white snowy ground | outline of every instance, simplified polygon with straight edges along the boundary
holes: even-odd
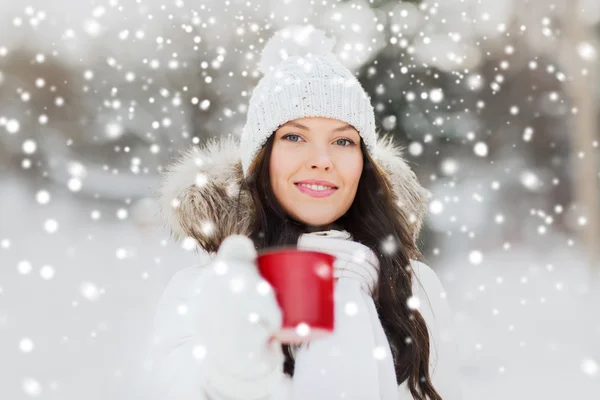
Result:
[[[22,186],[14,177],[0,176],[0,399],[18,400],[33,397],[62,400],[116,400],[153,399],[144,389],[147,377],[144,366],[154,306],[168,278],[177,270],[200,262],[199,257],[174,245],[162,228],[136,226],[132,215],[120,221],[116,212],[126,204],[108,206],[92,201],[76,200],[68,193],[52,192],[50,203],[41,205],[36,200],[36,192],[44,187],[32,189]],[[472,266],[463,255],[433,261],[432,266],[438,270],[457,314],[457,330],[460,342],[465,400],[600,398],[600,373],[596,364],[600,359],[600,317],[596,310],[600,297],[597,289],[585,291],[586,275],[574,254],[548,251],[545,261],[521,248],[507,252],[485,255],[482,264]],[[44,225],[51,218],[59,224],[55,233],[48,233]],[[100,220],[91,218],[92,210],[100,211]],[[546,266],[549,262],[554,266],[550,272]]]

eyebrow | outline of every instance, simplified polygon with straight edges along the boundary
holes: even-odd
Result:
[[[284,126],[292,126],[296,127],[300,129],[309,130],[309,128],[301,124],[291,121],[290,121],[283,125]],[[355,128],[352,125],[348,124],[346,125],[335,129],[331,131],[334,132],[339,132]]]

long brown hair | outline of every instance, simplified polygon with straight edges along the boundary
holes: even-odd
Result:
[[[420,253],[408,229],[409,223],[399,210],[393,198],[390,183],[385,174],[373,160],[361,139],[363,159],[363,168],[356,196],[349,210],[340,218],[328,227],[319,227],[318,229],[342,229],[348,231],[356,241],[368,246],[377,255],[380,265],[380,273],[374,296],[377,311],[392,350],[398,386],[407,380],[413,398],[419,400],[441,400],[430,379],[429,370],[430,345],[426,323],[419,311],[408,308],[407,302],[412,293],[411,281],[413,272],[409,259],[419,259]],[[269,165],[275,135],[271,135],[255,159],[243,184],[253,199],[255,210],[255,222],[251,236],[258,250],[281,245],[296,245],[300,235],[317,229],[301,222],[291,219],[280,206],[271,188]],[[292,351],[288,345],[282,345],[285,357],[284,372],[290,376],[294,375],[294,361]]]

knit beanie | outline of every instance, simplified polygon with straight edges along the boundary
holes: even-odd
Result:
[[[357,130],[365,144],[368,151],[373,152],[376,142],[374,111],[369,97],[352,72],[341,64],[332,52],[336,40],[326,37],[324,32],[309,25],[288,27],[276,32],[264,47],[259,64],[259,69],[264,75],[253,91],[249,101],[247,119],[241,135],[240,148],[244,176],[247,177],[251,163],[268,139],[280,126],[292,120],[307,117],[322,117],[336,119],[350,124]]]

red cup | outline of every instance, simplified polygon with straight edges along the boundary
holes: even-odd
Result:
[[[257,260],[259,272],[271,285],[274,289],[277,300],[282,311],[283,322],[281,330],[275,333],[273,338],[283,343],[302,343],[329,335],[334,330],[334,256],[320,252],[299,250],[295,248],[268,250],[258,255]]]

